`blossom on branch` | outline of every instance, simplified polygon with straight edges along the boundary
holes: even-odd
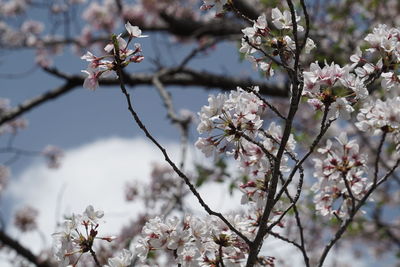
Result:
[[[227,5],[228,0],[203,0],[203,4],[201,7],[202,10],[205,10],[210,9],[214,7],[217,16],[223,13],[223,8],[226,3]]]
[[[345,119],[350,119],[350,115],[354,110],[352,103],[365,98],[369,95],[365,85],[365,79],[361,79],[350,71],[349,66],[341,67],[333,62],[329,66],[325,61],[325,65],[322,69],[317,62],[310,64],[309,71],[303,72],[304,78],[304,86],[303,95],[310,99],[307,101],[316,109],[321,109],[321,104],[329,110],[328,117],[331,118],[336,118],[339,116]]]
[[[398,150],[400,147],[400,96],[394,98],[390,98],[384,101],[379,99],[375,101],[366,102],[361,110],[357,117],[358,122],[354,124],[356,125],[358,129],[369,134],[373,135],[377,135],[382,133],[386,133],[390,135]]]
[[[131,38],[140,38],[149,37],[146,35],[142,35],[142,32],[138,26],[132,26],[129,21],[125,25],[125,27]]]
[[[365,174],[367,171],[367,155],[359,153],[359,147],[355,140],[348,141],[346,133],[341,133],[336,139],[335,146],[331,140],[327,140],[326,147],[318,149],[318,152],[321,153],[321,158],[314,158],[315,168],[314,176],[318,180],[311,189],[316,193],[314,199],[315,207],[318,213],[324,216],[332,217],[334,215],[343,218],[349,216],[352,211],[352,206],[359,202],[364,195],[371,184]]]
[[[94,210],[93,206],[89,205],[82,214],[73,214],[65,219],[61,231],[53,234],[55,241],[55,255],[61,266],[66,266],[72,263],[73,267],[77,264],[82,255],[89,252],[93,257],[95,262],[97,261],[93,247],[95,240],[102,240],[110,242],[115,238],[111,237],[98,237],[98,229],[100,225],[100,220],[104,215],[103,211],[98,211]],[[116,263],[118,260],[111,260],[111,263]],[[128,261],[124,255],[123,257],[126,263]],[[119,265],[110,265],[110,267],[114,267]],[[127,256],[127,253],[123,254]]]
[[[99,85],[99,81],[100,77],[108,75],[116,70],[116,65],[119,64],[121,68],[126,67],[130,62],[139,63],[145,58],[142,54],[142,49],[140,44],[136,43],[135,42],[133,50],[128,47],[133,38],[137,38],[148,37],[142,34],[141,30],[136,26],[132,26],[128,21],[125,25],[125,27],[129,34],[129,38],[126,42],[121,33],[115,37],[116,41],[112,40],[113,41],[104,47],[104,51],[108,54],[98,57],[88,51],[80,58],[89,62],[88,70],[81,70],[88,75],[84,81],[83,87],[94,91]],[[116,55],[118,58],[121,62],[116,62]]]
[[[184,266],[218,266],[222,260],[226,266],[245,266],[245,259],[248,248],[246,244],[222,222],[218,219],[214,217],[201,218],[187,215],[182,221],[175,217],[163,221],[159,216],[149,220],[143,228],[142,232],[142,236],[138,241],[135,250],[142,262],[146,262],[149,252],[158,253],[162,251],[172,251],[177,255],[175,262]],[[247,236],[255,236],[251,232],[252,226],[245,216],[236,215],[227,217],[230,222],[238,229]]]
[[[278,8],[274,8],[273,10],[272,8],[272,22],[277,29],[282,30],[289,29],[289,30],[293,29],[292,18],[291,13],[287,10],[286,10],[282,13]],[[298,31],[302,31],[305,29],[300,25],[298,23],[300,22],[300,18],[296,13],[296,17],[295,19],[297,23],[297,29]]]

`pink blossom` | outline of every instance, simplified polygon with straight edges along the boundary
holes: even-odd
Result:
[[[215,9],[216,15],[222,14],[223,12],[223,7],[227,2],[227,0],[203,0],[203,4],[201,7],[202,10],[211,9],[209,8],[214,7]]]
[[[89,76],[85,78],[84,82],[83,87],[91,90],[95,90],[99,85],[98,80],[101,74],[101,72],[95,71],[91,69],[87,70],[82,70],[81,72],[85,73]]]
[[[63,152],[60,148],[50,145],[49,145],[45,147],[42,152],[43,156],[47,158],[49,168],[58,168],[60,165],[61,159],[64,155],[63,156]]]
[[[149,37],[146,35],[142,35],[141,33],[143,32],[136,26],[132,26],[128,21],[125,25],[125,27],[131,38],[138,38]]]

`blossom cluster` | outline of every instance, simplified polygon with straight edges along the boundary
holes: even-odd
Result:
[[[398,149],[400,148],[400,97],[390,98],[384,101],[379,99],[375,101],[366,102],[361,110],[357,117],[358,122],[355,124],[360,130],[372,135],[377,135],[384,132],[389,134],[392,138]]]
[[[221,220],[213,217],[208,217],[204,219],[194,216],[185,216],[183,220],[174,217],[170,218],[165,221],[157,217],[149,220],[143,228],[142,233],[142,237],[138,242],[136,248],[139,258],[145,262],[149,252],[153,251],[166,250],[173,251],[176,256],[176,263],[189,267],[204,266],[221,266],[222,261],[224,266],[245,266],[246,255],[248,248],[245,242],[228,228]],[[251,224],[248,219],[239,215],[226,217],[233,226],[248,237],[254,237],[254,232],[255,226]]]
[[[261,100],[252,92],[247,92],[240,88],[228,95],[224,94],[212,95],[208,98],[209,105],[202,108],[199,114],[200,118],[200,122],[197,129],[200,134],[207,133],[209,137],[200,137],[196,143],[196,147],[200,149],[206,156],[210,156],[214,153],[225,153],[229,155],[234,155],[234,158],[239,161],[241,167],[245,173],[254,177],[262,178],[270,171],[271,167],[270,161],[272,157],[276,155],[282,136],[282,128],[273,121],[267,130],[262,130],[263,122],[261,118],[266,109],[266,104]],[[295,143],[293,136],[291,134],[285,149],[294,153]],[[283,156],[281,170],[287,170],[285,163],[288,157]],[[252,90],[258,91],[258,86]]]
[[[260,143],[258,144],[251,143],[246,140],[243,146],[243,151],[244,151],[239,159],[240,169],[246,176],[248,178],[246,182],[240,185],[239,188],[242,193],[241,204],[247,205],[248,209],[248,213],[253,215],[249,217],[257,221],[259,220],[265,205],[268,189],[268,184],[272,174],[273,160],[279,148],[281,141],[283,132],[280,126],[273,122],[272,122],[267,130],[263,130],[259,136]],[[285,148],[287,153],[296,154],[294,150],[296,145],[293,135],[290,135]],[[290,171],[290,167],[288,165],[288,155],[283,155],[281,159],[280,170],[282,172],[286,172]],[[282,210],[282,203],[278,202],[272,211],[272,215],[279,215]]]
[[[60,266],[68,266],[70,263],[75,266],[84,253],[92,253],[93,249],[93,245],[96,239],[105,240],[109,242],[113,240],[113,237],[97,237],[98,231],[99,221],[105,214],[101,211],[96,211],[90,204],[82,214],[74,214],[65,220],[62,226],[62,230],[60,232],[53,234],[55,241],[55,254]]]
[[[27,124],[27,120],[23,118],[18,118],[5,123],[3,123],[0,127],[0,135],[7,133],[16,134],[18,130],[26,128]],[[0,117],[2,117],[8,114],[12,109],[9,99],[1,98],[0,99]]]
[[[309,71],[304,71],[304,86],[303,95],[309,98],[308,103],[317,110],[322,110],[324,107],[329,109],[328,118],[336,118],[339,116],[345,119],[349,119],[352,112],[354,111],[353,104],[360,99],[364,99],[369,95],[365,85],[365,80],[360,78],[355,74],[350,72],[351,68],[347,66],[341,67],[333,62],[329,66],[325,61],[325,65],[322,69],[316,61],[315,63],[311,63]]]
[[[362,131],[366,132],[372,135],[376,135],[383,132],[388,133],[398,148],[400,143],[399,127],[400,117],[400,112],[399,107],[400,101],[399,97],[400,79],[398,64],[400,63],[400,29],[396,28],[390,28],[386,25],[380,24],[373,29],[364,39],[367,46],[364,54],[359,47],[355,54],[350,57],[357,79],[370,83],[381,77],[381,87],[387,90],[388,97],[384,100],[379,99],[375,100],[371,99],[365,102],[357,115],[357,121],[356,126]]]
[[[65,156],[64,155],[63,151],[59,148],[50,144],[43,149],[42,154],[47,160],[47,166],[50,168],[56,169],[56,168],[60,167],[61,163],[61,159]]]
[[[128,21],[125,25],[125,27],[129,35],[128,42],[122,38],[120,33],[116,38],[116,40],[108,44],[103,48],[107,55],[98,57],[94,55],[89,51],[80,58],[89,62],[87,70],[81,70],[88,75],[84,82],[83,86],[94,91],[98,86],[98,81],[101,76],[105,76],[111,72],[116,70],[116,64],[120,64],[120,67],[125,67],[132,62],[139,63],[145,58],[141,53],[142,51],[140,43],[135,43],[133,50],[128,48],[129,43],[135,38],[146,37],[137,26],[132,26]],[[116,62],[115,59],[116,55],[121,62]]]
[[[83,11],[82,18],[86,20],[91,27],[98,30],[102,29],[108,31],[108,32],[113,31],[117,24],[118,20],[118,9],[117,4],[113,1],[105,0],[101,2],[103,3],[93,2],[93,0],[84,12]]]
[[[279,56],[283,64],[286,65],[294,58],[295,43],[287,33],[293,30],[292,20],[290,12],[286,10],[282,13],[278,8],[274,8],[271,15],[273,26],[279,30],[279,34],[274,34],[268,26],[266,15],[262,14],[254,23],[252,27],[248,27],[242,30],[244,37],[242,38],[240,52],[245,54],[245,58],[252,63],[254,69],[262,71],[268,77],[274,74],[272,67],[272,61],[266,62],[269,60],[265,53],[270,53],[274,56]],[[305,52],[308,53],[315,47],[313,40],[307,37],[305,48]],[[303,31],[304,29],[301,25],[297,25],[297,31]],[[296,23],[300,22],[300,17],[296,16]]]
[[[239,186],[242,195],[241,204],[246,204],[249,213],[248,220],[254,223],[260,220],[260,216],[265,206],[269,180],[272,174],[273,165],[283,136],[283,131],[280,125],[273,121],[270,124],[267,129],[263,129],[263,120],[261,119],[266,109],[266,104],[256,95],[251,91],[247,92],[240,88],[228,94],[210,95],[208,100],[209,104],[207,106],[203,106],[199,114],[200,118],[200,122],[197,129],[199,133],[207,133],[209,137],[200,137],[196,143],[196,147],[202,151],[207,157],[213,154],[222,154],[233,155],[234,159],[238,162],[240,169],[246,178],[245,182]],[[290,170],[288,163],[288,154],[296,155],[295,149],[296,143],[291,133],[285,147],[286,154],[281,157],[280,172],[286,172]],[[273,215],[278,215],[282,209],[278,203],[272,211]],[[257,86],[253,90],[258,91]]]
[[[4,1],[0,2],[0,14],[6,16],[14,16],[18,14],[23,14],[29,6],[30,2],[31,1],[25,0],[21,0],[17,1],[13,0],[8,0],[10,1]]]
[[[32,231],[36,229],[37,229],[37,222],[36,220],[39,212],[34,208],[30,206],[25,206],[17,211],[14,218],[14,224],[21,232],[25,232]]]
[[[367,43],[368,48],[365,50],[368,54],[365,56],[359,47],[355,54],[350,57],[351,64],[341,67],[333,62],[329,66],[325,61],[325,65],[322,69],[317,62],[311,64],[309,70],[304,72],[304,88],[303,95],[309,98],[308,102],[316,109],[321,109],[324,107],[329,107],[329,117],[337,117],[339,115],[345,119],[349,119],[351,114],[354,110],[353,106],[355,102],[365,99],[369,94],[366,87],[375,80],[382,76],[381,84],[383,88],[390,89],[394,89],[399,88],[400,82],[397,66],[400,61],[400,30],[396,28],[389,28],[385,25],[379,25],[374,28],[372,33],[368,34],[364,39]],[[391,90],[394,95],[399,94]]]
[[[367,166],[367,155],[359,153],[359,147],[355,140],[348,140],[346,133],[341,133],[336,139],[338,145],[333,145],[332,141],[328,139],[325,147],[317,150],[324,159],[314,158],[315,168],[314,176],[319,180],[313,185],[312,189],[316,194],[314,197],[314,201],[317,212],[324,216],[332,217],[334,215],[343,218],[349,215],[351,211],[351,206],[361,199],[365,194],[370,184],[366,176]]]
[[[196,142],[196,146],[207,156],[211,156],[214,151],[223,152],[233,153],[236,159],[242,151],[245,140],[244,135],[251,137],[255,136],[262,125],[263,121],[260,117],[266,108],[265,104],[253,93],[247,92],[238,87],[237,90],[232,92],[228,95],[224,94],[212,95],[208,98],[209,105],[202,107],[199,114],[200,118],[200,122],[197,128],[199,133],[210,133],[215,130],[218,134],[205,138],[201,138]],[[256,86],[255,90],[259,90]]]
[[[126,249],[123,249],[121,252],[114,257],[108,259],[108,265],[103,266],[105,267],[127,267],[131,266],[131,263],[133,256],[132,252]]]
[[[357,76],[369,82],[371,82],[380,77],[382,77],[381,86],[387,90],[392,89],[391,95],[399,95],[392,90],[400,88],[400,78],[398,66],[400,62],[400,29],[396,28],[390,28],[386,25],[380,24],[373,29],[372,33],[369,33],[364,39],[366,42],[367,47],[365,50],[365,56],[362,51],[358,46],[356,53],[349,58],[353,62],[352,67],[356,67],[355,72]]]

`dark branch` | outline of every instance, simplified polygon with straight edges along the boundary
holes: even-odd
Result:
[[[160,82],[166,86],[196,86],[215,89],[230,90],[234,89],[238,86],[243,88],[253,86],[260,86],[260,94],[282,97],[287,97],[288,91],[284,88],[280,88],[273,86],[247,78],[240,78],[214,74],[207,72],[188,69],[182,69],[179,73],[165,71],[169,73],[159,78]],[[67,80],[64,85],[34,98],[26,101],[8,112],[4,114],[0,117],[0,125],[10,121],[38,106],[50,100],[52,100],[82,85],[85,77],[80,76],[74,76],[63,73],[55,69],[44,69],[49,73],[55,76]],[[154,74],[138,73],[125,76],[125,83],[132,87],[142,85],[153,85]],[[115,86],[119,85],[118,80],[110,78],[100,80],[101,86]]]
[[[17,254],[25,258],[36,266],[39,267],[51,267],[53,266],[48,263],[40,261],[38,257],[33,254],[30,250],[20,244],[20,243],[9,236],[4,232],[0,229],[0,243],[1,243],[17,252]]]

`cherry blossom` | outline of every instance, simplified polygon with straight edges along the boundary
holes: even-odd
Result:
[[[201,7],[201,9],[206,10],[214,7],[215,9],[216,15],[223,13],[223,8],[226,3],[227,5],[227,1],[229,0],[203,0],[203,4]]]
[[[17,228],[22,232],[26,232],[31,231],[37,229],[37,223],[38,211],[34,208],[30,206],[25,206],[17,211],[14,218],[14,223]]]
[[[344,119],[350,119],[350,115],[355,110],[352,106],[352,102],[364,99],[369,95],[365,84],[364,74],[360,79],[360,75],[352,74],[350,66],[341,67],[337,64],[331,63],[329,66],[325,61],[325,65],[322,69],[317,62],[310,64],[309,71],[303,72],[304,78],[304,86],[303,95],[313,100],[308,102],[317,110],[321,110],[321,104],[322,104],[329,109],[328,118],[336,118],[339,116]],[[341,86],[345,87],[347,91],[343,92]]]
[[[253,94],[247,92],[240,88],[232,92],[227,96],[220,93],[217,97],[211,96],[209,99],[209,106],[204,106],[199,114],[201,121],[197,129],[201,133],[206,132],[210,134],[214,130],[218,131],[216,134],[207,138],[201,138],[196,142],[196,146],[200,148],[209,155],[211,155],[211,151],[216,150],[218,146],[220,151],[228,151],[235,154],[236,159],[241,150],[241,147],[245,139],[240,136],[243,134],[250,136],[255,136],[257,130],[261,127],[263,122],[260,117],[265,109],[264,103]]]
[[[56,168],[60,167],[61,163],[61,159],[62,159],[64,155],[62,150],[55,146],[49,145],[45,147],[42,152],[43,156],[47,159],[48,164],[47,164],[49,168]]]
[[[142,261],[146,263],[146,258],[149,251],[153,251],[157,254],[164,250],[171,250],[176,252],[178,256],[176,259],[177,263],[186,266],[202,266],[215,265],[218,261],[223,260],[226,266],[244,266],[245,262],[245,255],[243,249],[247,249],[244,243],[220,221],[211,217],[204,219],[194,216],[187,215],[182,221],[175,217],[165,220],[165,221],[158,217],[149,220],[144,227],[142,231],[142,238],[138,240],[137,244],[135,249]],[[253,236],[249,231],[251,227],[250,223],[242,216],[237,215],[235,216],[228,216],[228,220],[246,235]],[[222,259],[219,258],[222,251]]]
[[[93,245],[96,239],[107,241],[110,242],[116,238],[110,237],[99,237],[98,234],[99,223],[98,219],[102,218],[104,214],[103,211],[96,211],[90,204],[82,214],[73,214],[65,219],[61,231],[53,234],[55,242],[55,255],[59,262],[60,266],[66,266],[72,262],[72,265],[76,265],[83,253],[91,253],[93,256]],[[110,267],[118,266],[117,263],[121,263],[128,262],[129,254],[126,252],[122,252],[122,256],[120,256],[120,261],[116,258],[112,260]],[[75,257],[77,253],[79,256]]]
[[[293,27],[292,22],[292,18],[290,13],[288,10],[284,10],[283,14],[278,8],[274,8],[273,10],[272,8],[272,22],[274,25],[276,27],[281,30],[284,29],[292,29]],[[297,24],[300,22],[300,16],[299,18],[296,14],[297,30],[299,31],[303,31],[304,29],[301,25]]]
[[[83,87],[91,90],[95,90],[99,85],[99,81],[98,81],[101,74],[101,72],[97,72],[91,69],[87,70],[82,70],[81,72],[85,73],[88,75],[85,79],[84,82]]]
[[[91,2],[87,9],[83,12],[82,16],[84,20],[88,21],[88,22],[93,28],[98,30],[103,29],[109,32],[113,30],[117,25],[116,22],[117,22],[116,17],[118,13],[118,9],[115,3],[116,2],[104,0],[101,4],[97,2]]]
[[[366,51],[374,52],[378,50],[382,50],[387,53],[393,52],[399,61],[400,57],[400,53],[399,40],[400,33],[399,29],[395,28],[388,28],[388,25],[381,24],[374,28],[372,32],[366,36],[364,40],[368,42],[371,47]]]
[[[129,23],[131,22],[127,22],[125,25],[125,27],[131,38],[140,38],[149,37],[146,35],[142,35],[142,32],[139,27],[130,25],[132,24]]]
[[[390,135],[397,146],[398,150],[400,143],[400,97],[396,97],[394,98],[390,98],[384,101],[377,99],[374,103],[373,101],[367,102],[364,105],[357,117],[358,122],[356,124],[357,128],[372,135],[376,135],[380,134],[384,132]]]
[[[396,75],[395,73],[390,72],[386,72],[381,74],[382,79],[381,84],[382,87],[388,90],[390,89],[395,90],[400,88],[400,75]]]
[[[315,48],[316,46],[313,40],[309,38],[307,38],[305,46],[305,53],[308,54],[312,51],[311,50]]]
[[[133,256],[132,252],[128,250],[124,249],[121,253],[116,256],[112,258],[108,259],[108,265],[103,266],[105,267],[126,267],[130,266]]]
[[[89,205],[86,209],[83,214],[83,216],[82,220],[87,221],[89,221],[94,224],[97,224],[99,219],[103,217],[104,216],[104,212],[102,211],[95,211],[92,205]]]
[[[121,67],[126,67],[130,62],[139,63],[144,60],[144,56],[142,54],[142,49],[140,44],[136,43],[134,45],[134,50],[128,48],[132,38],[137,38],[146,37],[145,35],[141,35],[141,30],[136,26],[132,26],[128,21],[125,26],[130,35],[129,40],[125,41],[122,37],[122,33],[115,37],[116,42],[113,41],[105,46],[104,50],[108,55],[98,57],[88,51],[80,58],[89,62],[87,70],[81,70],[88,75],[84,81],[83,87],[91,90],[95,90],[99,85],[99,79],[113,72],[115,67],[116,63],[107,59],[108,58],[114,58],[114,54],[118,54],[119,58],[122,62]],[[116,47],[114,46],[118,46],[118,51],[115,51]]]
[[[0,126],[0,135],[8,133],[11,134],[16,134],[18,131],[23,129],[27,127],[28,123],[26,119],[22,118],[17,118],[13,120]],[[12,110],[9,99],[4,98],[0,98],[0,117],[5,115]]]
[[[318,149],[318,152],[322,154],[322,159],[318,158],[314,158],[315,168],[314,176],[318,181],[313,185],[312,189],[316,194],[314,195],[315,209],[323,216],[327,216],[331,217],[334,215],[342,218],[348,216],[351,211],[351,204],[360,200],[368,188],[371,184],[365,174],[367,171],[367,155],[359,153],[359,147],[355,140],[348,141],[346,133],[342,132],[336,139],[337,145],[333,146],[333,142],[328,140],[325,148]]]

